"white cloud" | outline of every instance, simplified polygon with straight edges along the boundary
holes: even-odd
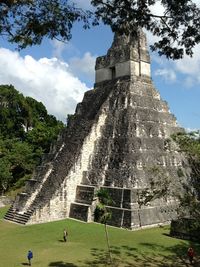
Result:
[[[200,79],[199,75],[200,71],[200,56],[199,52],[200,48],[200,45],[198,45],[194,48],[194,52],[193,57],[185,56],[184,57],[184,58],[174,62],[171,65],[175,72],[178,73],[182,74],[184,78],[182,79],[182,83],[183,83],[185,87],[192,87],[198,84],[200,84]]]
[[[193,88],[191,87],[195,86],[196,81],[195,80],[193,77],[187,76],[184,80],[183,78],[184,85],[189,88]]]
[[[87,76],[88,78],[92,80],[94,79],[95,71],[95,63],[96,57],[91,55],[91,53],[90,52],[86,52],[83,56],[82,58],[76,57],[74,57],[69,60],[70,68],[74,74],[78,76],[82,74]]]
[[[155,15],[160,15],[164,14],[165,9],[161,3],[157,1],[156,2],[156,3],[150,7],[151,12]]]
[[[193,51],[194,52],[193,57],[187,56],[186,55],[181,59],[173,61],[174,60],[167,60],[164,56],[160,57],[155,53],[152,54],[152,60],[157,64],[157,68],[158,70],[154,72],[156,76],[162,76],[166,81],[170,81],[173,82],[177,81],[183,85],[183,87],[188,87],[190,88],[200,84],[200,75],[199,77],[200,69],[200,45],[196,45],[196,46]]]
[[[80,54],[80,51],[72,44],[73,43],[68,41],[66,42],[59,41],[55,39],[51,41],[50,42],[50,43],[52,47],[52,56],[57,58],[61,60],[63,60],[63,53],[65,53],[65,57],[67,55],[68,57],[75,54]]]
[[[200,130],[196,128],[186,128],[186,130],[185,128],[186,132],[196,132]],[[198,137],[199,137],[198,133],[197,136]]]
[[[197,5],[200,6],[200,0],[194,0],[191,2],[193,2]]]
[[[66,44],[63,42],[59,41],[55,39],[51,41],[52,47],[53,45],[53,50],[52,52],[53,56],[60,59],[62,58],[62,54],[66,48]]]
[[[179,72],[190,75],[195,76],[199,76],[200,70],[200,56],[199,52],[200,48],[200,45],[197,45],[194,49],[194,53],[193,57],[186,56],[182,59],[178,61],[175,62],[176,68]]]
[[[76,77],[72,73],[69,69],[68,64],[55,58],[47,59],[49,58],[43,58],[36,60],[32,57],[28,55],[24,57],[21,57],[18,52],[13,52],[7,49],[0,48],[0,84],[13,84],[15,88],[26,96],[30,96],[43,103],[46,107],[49,113],[54,115],[61,120],[65,121],[67,114],[74,113],[74,111],[77,101],[80,102],[82,100],[83,94],[89,88]]]
[[[176,81],[176,75],[175,71],[171,69],[164,68],[162,69],[157,69],[155,72],[155,76],[160,76],[164,78],[167,82],[172,82]]]
[[[199,75],[200,71],[200,55],[198,52],[200,48],[200,44],[194,48],[194,53],[193,57],[186,56],[182,59],[176,61],[172,61],[172,60],[167,61],[166,58],[157,56],[158,55],[153,54],[152,58],[154,62],[158,64],[158,68],[155,72],[156,77],[157,76],[161,76],[167,81],[174,82],[179,80],[179,82],[183,84],[184,87],[190,87],[190,88],[198,84],[200,84],[200,79]]]

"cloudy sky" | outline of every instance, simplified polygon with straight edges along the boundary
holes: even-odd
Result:
[[[73,37],[71,41],[67,43],[63,43],[56,41],[44,40],[41,46],[37,46],[17,52],[15,45],[8,44],[4,38],[0,36],[0,84],[13,84],[17,90],[21,92],[26,96],[30,96],[43,103],[50,114],[54,114],[57,118],[64,121],[68,114],[74,113],[76,103],[81,101],[85,91],[93,88],[94,78],[94,66],[96,57],[102,55],[106,54],[108,48],[111,46],[113,35],[108,27],[102,25],[88,30],[83,30],[80,24],[76,24],[73,30]],[[156,53],[151,53],[152,71],[152,76],[155,86],[159,91],[162,98],[168,102],[171,111],[176,117],[179,124],[183,127],[189,129],[200,129],[200,110],[199,106],[200,92],[200,45],[195,48],[193,58],[186,57],[178,61],[171,61],[167,60],[163,57],[159,57]],[[73,0],[83,8],[89,8],[89,0]],[[157,5],[153,12],[162,12],[161,6]],[[148,34],[148,40],[150,44],[153,40],[152,36]],[[200,0],[195,0],[196,4],[200,4]]]

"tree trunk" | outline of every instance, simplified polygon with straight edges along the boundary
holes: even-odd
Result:
[[[104,226],[105,224],[105,228],[106,238],[107,244],[109,255],[110,261],[111,267],[112,265],[112,259],[110,247],[108,233],[107,229],[107,225],[105,222]]]

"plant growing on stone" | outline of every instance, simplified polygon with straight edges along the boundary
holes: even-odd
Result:
[[[110,246],[109,238],[108,234],[107,223],[111,218],[112,215],[110,210],[107,206],[111,205],[112,203],[113,202],[107,189],[103,188],[100,188],[96,193],[96,207],[94,213],[94,220],[103,224],[104,224],[105,228],[106,241],[107,243],[108,251],[111,265],[113,264],[112,262],[112,258]]]
[[[155,166],[148,167],[149,179],[149,187],[146,188],[140,191],[138,191],[138,201],[139,207],[140,209],[143,205],[147,205],[151,202],[162,200],[166,202],[171,201],[173,202],[173,209],[166,209],[162,211],[167,212],[169,216],[172,220],[174,217],[174,211],[176,211],[176,213],[180,213],[180,200],[182,196],[183,196],[185,191],[184,187],[186,183],[185,184],[185,180],[181,181],[181,179],[177,180],[177,177],[175,177],[167,172],[166,169],[160,166],[154,165]],[[182,175],[182,173],[181,169],[176,170],[179,171]],[[139,219],[140,221],[140,217],[139,215]]]
[[[183,168],[177,168],[177,174],[180,179],[180,186],[183,188],[175,187],[173,183],[174,181],[173,177],[167,175],[163,172],[162,167],[154,166],[149,169],[150,177],[150,187],[142,192],[140,196],[140,205],[144,205],[153,200],[160,198],[165,198],[172,197],[178,200],[179,204],[177,210],[179,218],[184,218],[184,217],[193,219],[199,226],[200,208],[200,148],[200,131],[196,131],[194,132],[173,134],[172,139],[179,145],[179,152],[184,153],[188,161],[188,164],[190,168],[190,174],[185,181],[185,176]],[[187,166],[184,167],[188,168]]]
[[[162,167],[158,166],[155,165],[148,168],[149,178],[149,187],[141,191],[140,196],[139,204],[142,205],[146,205],[147,203],[156,199],[163,198],[166,200],[167,200],[167,198],[173,195],[172,190],[173,189],[169,186],[172,182],[172,178],[171,177]]]
[[[200,131],[195,131],[193,132],[185,133],[181,133],[174,135],[173,134],[173,139],[179,144],[180,152],[185,153],[187,157],[189,165],[191,169],[190,180],[189,178],[188,184],[185,184],[185,194],[180,198],[181,208],[182,206],[181,212],[181,216],[189,215],[190,217],[195,219],[196,218],[199,222],[200,210]]]
[[[200,178],[200,131],[193,132],[185,133],[180,133],[172,136],[173,139],[179,144],[180,152],[185,153],[186,157],[187,157],[190,168],[190,176],[187,183],[184,188],[186,193],[180,197],[179,219],[175,221],[172,221],[171,228],[171,234],[183,238],[194,240],[199,240],[199,234],[200,224],[199,220],[200,214],[200,182],[199,184]]]

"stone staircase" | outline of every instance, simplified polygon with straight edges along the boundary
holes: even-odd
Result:
[[[32,210],[26,211],[28,212],[21,213],[17,211],[13,208],[13,204],[9,209],[4,217],[5,220],[12,221],[12,222],[25,225],[28,221],[30,217],[31,216],[33,211]]]
[[[41,185],[44,184],[40,178],[39,173],[45,173],[50,166],[49,162],[48,164],[44,164],[43,166],[38,166],[36,169],[35,175],[30,179],[27,181],[25,187],[24,192],[22,192],[17,195],[15,203],[11,206],[7,212],[4,217],[5,220],[14,222],[15,223],[21,224],[25,225],[29,220],[31,216],[34,212],[40,202],[38,195],[38,193],[34,199],[24,211],[23,209],[28,199],[30,199],[31,195],[36,191],[38,192]]]
[[[37,207],[38,207],[38,202],[39,204],[40,200],[39,201],[37,196],[34,201],[31,204],[28,209],[24,212],[20,211],[19,209],[14,207],[14,205],[11,206],[7,212],[4,217],[5,220],[14,222],[15,223],[21,224],[25,225],[29,220],[31,216],[34,212]],[[28,198],[30,195],[26,193],[20,193],[18,196],[18,198],[22,200],[23,199],[28,199]]]

